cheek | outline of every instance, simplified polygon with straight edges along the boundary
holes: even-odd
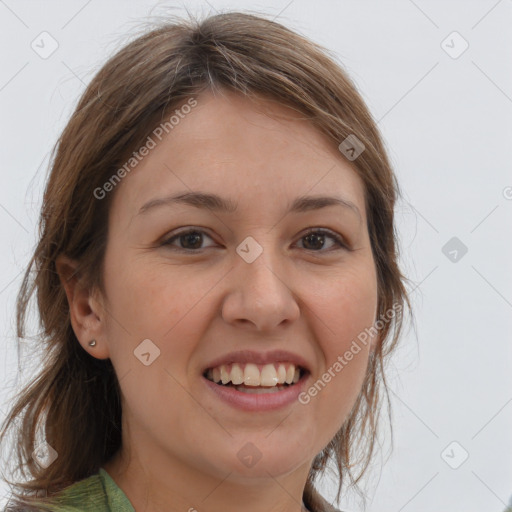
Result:
[[[312,297],[311,308],[315,311],[318,339],[319,361],[323,362],[306,391],[309,396],[304,396],[304,402],[309,398],[312,406],[322,410],[318,412],[335,432],[346,418],[357,398],[365,377],[372,338],[370,329],[374,323],[377,304],[377,286],[371,268],[366,267],[364,270],[348,273],[333,280],[333,285],[325,287]]]
[[[310,304],[316,314],[325,334],[323,347],[326,359],[334,359],[350,347],[352,340],[356,339],[358,335],[371,327],[374,323],[377,306],[377,292],[376,277],[372,267],[365,266],[350,270],[332,278],[328,286],[324,286],[312,295]]]
[[[189,322],[190,315],[194,316],[195,307],[213,286],[215,282],[204,275],[199,280],[195,274],[184,271],[179,266],[159,263],[155,264],[142,259],[124,263],[123,268],[118,267],[110,269],[108,294],[110,299],[113,314],[122,326],[136,337],[153,337],[162,341],[172,335],[172,330],[181,328]],[[114,325],[114,329],[120,329],[119,325]]]
[[[140,383],[145,382],[148,389],[158,390],[165,393],[174,393],[177,398],[183,392],[177,382],[186,382],[189,377],[187,373],[190,360],[197,348],[197,344],[208,327],[212,313],[208,295],[219,281],[217,274],[212,277],[205,272],[200,273],[188,271],[175,265],[143,262],[141,257],[140,261],[133,260],[132,264],[109,268],[110,274],[107,280],[107,291],[110,301],[107,334],[112,362],[119,376],[130,375],[130,381],[138,382],[134,389],[124,389],[126,393],[137,397],[141,392]],[[136,356],[147,352],[140,349],[142,341],[149,339],[157,348],[146,342],[150,350],[159,355],[150,366],[144,366]],[[161,375],[156,374],[158,368]],[[175,377],[176,382],[169,374]]]

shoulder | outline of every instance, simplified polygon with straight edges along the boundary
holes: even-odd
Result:
[[[110,512],[116,508],[111,509],[109,505],[109,499],[104,479],[104,477],[100,472],[78,481],[63,489],[48,499],[29,499],[28,497],[22,502],[15,501],[13,505],[8,504],[2,512]]]
[[[59,500],[66,508],[62,511],[71,512],[135,512],[135,510],[124,493],[115,482],[105,469],[100,468],[98,473],[80,481],[65,489],[60,494]]]
[[[104,468],[100,468],[98,475],[104,490],[107,502],[108,510],[119,512],[136,512],[125,494],[109,474]]]
[[[56,508],[56,512],[60,510],[60,507],[65,507],[66,512],[87,512],[91,511],[104,512],[109,512],[106,493],[100,473],[97,473],[75,483],[61,491],[56,497],[56,504],[59,508]]]

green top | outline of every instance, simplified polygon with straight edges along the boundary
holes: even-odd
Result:
[[[53,497],[51,504],[45,503],[30,502],[35,506],[41,506],[41,511],[62,512],[135,512],[135,510],[125,494],[111,477],[106,470],[100,467],[99,472],[84,479],[78,481],[63,489]],[[326,505],[325,512],[341,512],[336,509]]]
[[[49,508],[46,507],[42,510],[50,510],[53,512],[135,512],[135,510],[125,494],[105,470],[100,467],[99,472],[77,482],[62,490],[55,498],[55,500]]]
[[[50,506],[46,505],[42,510],[54,512],[136,512],[125,494],[105,470],[101,467],[98,473],[74,483],[60,492]],[[329,505],[322,499],[325,507],[323,510],[341,512]],[[512,512],[512,496],[509,504],[503,512]]]
[[[135,512],[135,510],[125,494],[117,485],[108,473],[101,467],[98,473],[87,478],[72,485],[63,491],[69,498],[69,507],[65,512],[71,512],[75,510],[82,512]]]

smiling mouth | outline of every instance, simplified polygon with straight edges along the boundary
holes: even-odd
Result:
[[[290,388],[303,378],[308,371],[290,362],[286,362],[261,365],[250,363],[237,363],[221,365],[217,367],[208,369],[202,374],[205,378],[220,386],[233,388],[240,392],[257,394],[260,393],[272,393],[281,391]]]

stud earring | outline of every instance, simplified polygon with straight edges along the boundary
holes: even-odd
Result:
[[[89,346],[93,347],[96,346],[96,340],[92,340],[89,342]]]

